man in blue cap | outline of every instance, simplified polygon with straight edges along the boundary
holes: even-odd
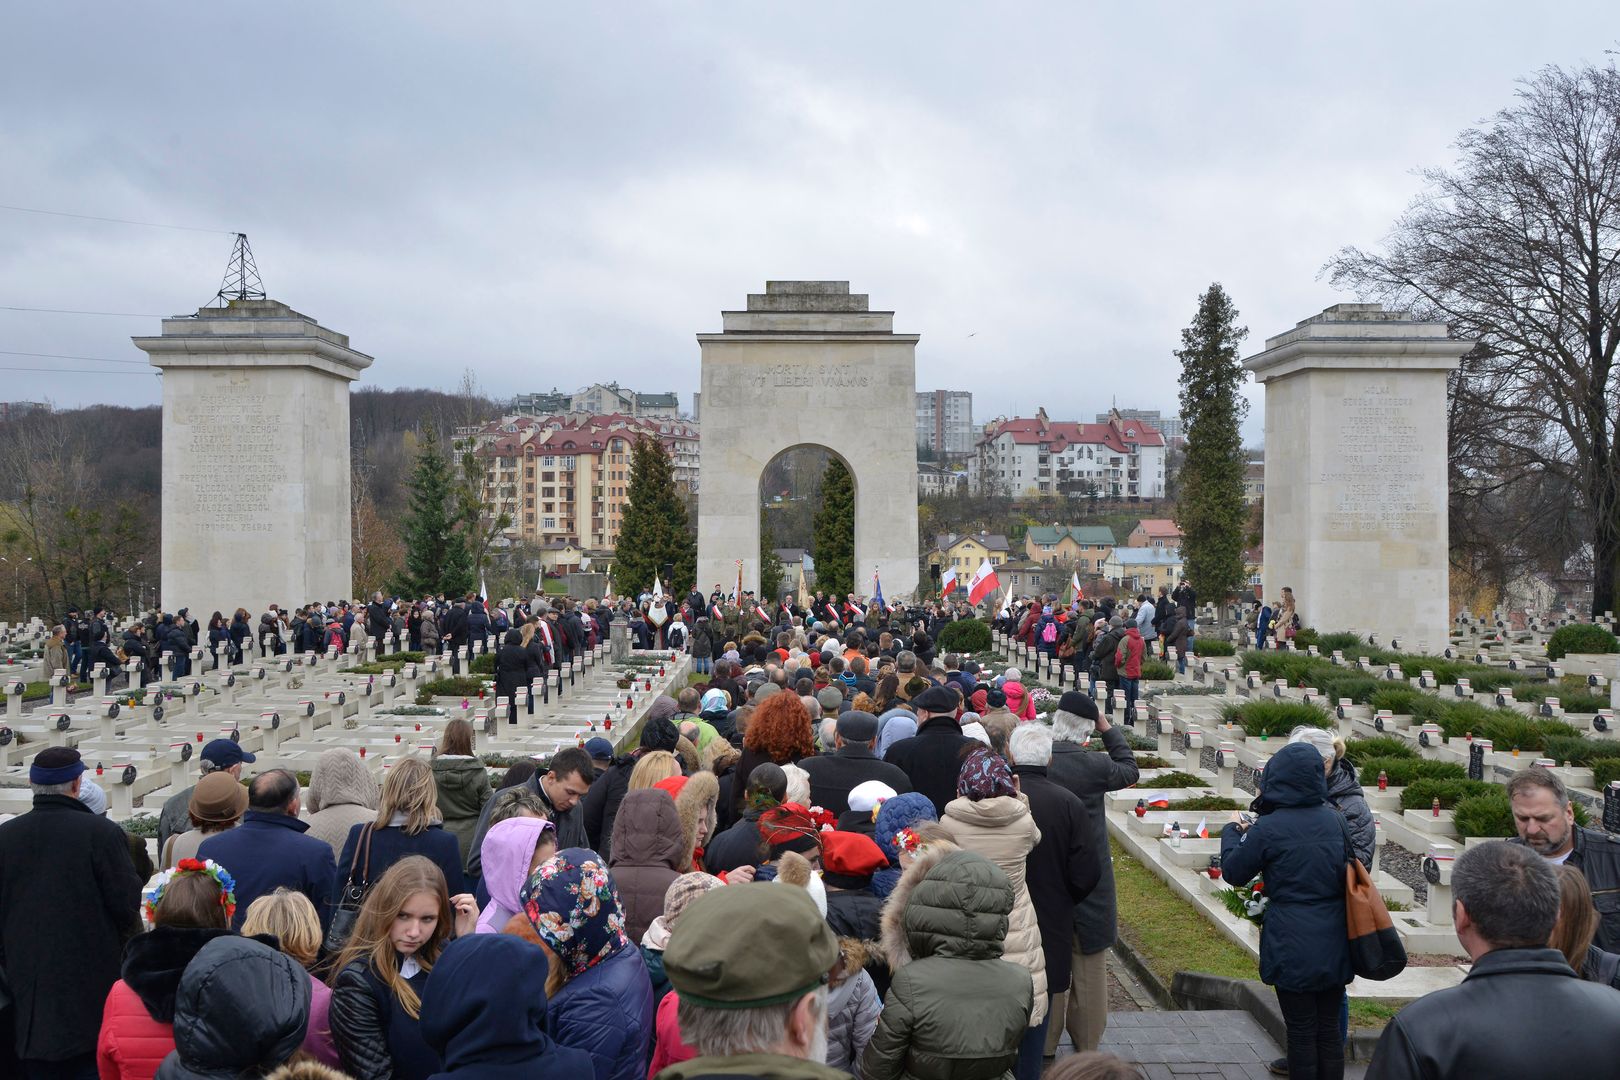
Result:
[[[199,776],[224,770],[240,781],[242,764],[256,762],[255,755],[243,751],[238,743],[228,738],[218,738],[207,743],[202,750],[199,762]],[[163,852],[170,836],[188,831],[192,827],[188,810],[190,798],[194,789],[194,785],[168,798],[160,811],[158,833],[158,852]]]
[[[95,1055],[103,1004],[119,975],[124,942],[139,931],[140,881],[120,826],[96,814],[78,799],[85,769],[78,749],[48,747],[35,756],[28,772],[34,809],[0,826],[0,971],[14,996],[11,1011],[15,1027],[0,1036],[11,1040],[24,1077],[94,1078],[97,1074]],[[0,1066],[12,1054],[0,1054]]]

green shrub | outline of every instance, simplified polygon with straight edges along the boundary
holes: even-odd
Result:
[[[978,619],[967,619],[949,622],[940,632],[936,646],[939,652],[978,652],[990,649],[992,645],[991,630],[986,623]]]
[[[1157,755],[1144,753],[1136,755],[1136,762],[1139,769],[1151,769],[1168,768],[1171,763]],[[1088,743],[1088,749],[1099,752],[1104,752],[1099,740],[1096,744]]]
[[[1269,682],[1279,678],[1285,679],[1290,686],[1307,685],[1320,685],[1315,680],[1317,676],[1326,676],[1336,670],[1330,662],[1319,658],[1314,658],[1303,652],[1297,653],[1267,650],[1241,653],[1240,660],[1243,672],[1257,672]]]
[[[1521,752],[1542,751],[1548,737],[1578,735],[1577,729],[1564,722],[1552,720],[1537,720],[1506,709],[1492,710],[1482,729],[1475,729],[1475,735],[1491,739],[1496,750],[1511,750],[1517,747]]]
[[[422,684],[418,689],[416,697],[416,705],[431,705],[434,697],[444,697],[469,699],[476,698],[484,683],[481,679],[469,676],[461,676],[433,680]]]
[[[1389,736],[1379,736],[1367,738],[1350,739],[1346,744],[1345,756],[1354,764],[1360,766],[1364,761],[1374,758],[1388,758],[1415,759],[1420,756],[1417,751],[1402,739]]]
[[[1371,694],[1366,703],[1375,713],[1386,708],[1396,715],[1412,716],[1414,703],[1421,699],[1433,697],[1409,686],[1387,684]]]
[[[1142,780],[1140,785],[1148,789],[1173,789],[1212,786],[1210,780],[1182,771],[1175,771],[1158,777]]]
[[[1480,669],[1478,674],[1470,676],[1471,685],[1476,693],[1488,693],[1493,694],[1504,688],[1512,688],[1516,697],[1520,696],[1521,688],[1534,682],[1534,677],[1525,672],[1514,672],[1499,668]]]
[[[354,666],[346,671],[356,674],[367,675],[377,675],[386,673],[390,668],[397,673],[405,664],[412,663],[420,664],[424,661],[426,653],[418,651],[406,651],[387,655],[373,662]]]
[[[1487,793],[1498,788],[1495,784],[1463,778],[1442,779],[1420,778],[1405,786],[1401,796],[1402,809],[1429,809],[1434,799],[1438,797],[1442,808],[1450,809],[1460,800],[1469,796]]]
[[[495,674],[496,658],[496,653],[487,653],[473,657],[469,666],[469,673],[477,675],[491,675]]]
[[[1364,786],[1376,786],[1377,777],[1381,771],[1385,773],[1391,786],[1404,787],[1424,779],[1467,779],[1467,769],[1460,764],[1415,758],[1391,757],[1370,757],[1357,764],[1359,778]]]
[[[1493,791],[1461,798],[1453,807],[1454,822],[1460,837],[1514,837],[1516,832],[1510,803],[1504,788]]]
[[[1187,810],[1213,812],[1238,810],[1246,808],[1247,804],[1224,796],[1207,795],[1178,800],[1174,800],[1169,803],[1168,809],[1182,811]]]
[[[1331,674],[1318,675],[1314,684],[1334,706],[1341,698],[1365,705],[1378,690],[1389,688],[1390,684],[1354,670],[1345,668],[1329,668]]]
[[[1620,651],[1620,639],[1604,628],[1593,624],[1576,624],[1558,628],[1550,637],[1547,646],[1547,656],[1549,660],[1558,660],[1572,653],[1585,654],[1605,654]]]
[[[1330,655],[1335,651],[1343,651],[1347,657],[1353,655],[1356,650],[1364,648],[1366,644],[1362,637],[1352,632],[1331,632],[1319,634],[1315,643],[1321,652]]]
[[[1158,660],[1149,660],[1143,659],[1140,678],[1145,681],[1151,680],[1162,681],[1174,680],[1175,675],[1174,668],[1166,662]]]
[[[1560,706],[1566,713],[1593,714],[1610,706],[1607,699],[1592,693],[1586,691],[1560,696]]]
[[[1595,739],[1579,736],[1549,736],[1544,739],[1542,755],[1576,766],[1586,766],[1601,760],[1620,758],[1620,741]]]
[[[1222,707],[1221,720],[1242,726],[1249,737],[1286,736],[1295,728],[1301,725],[1332,729],[1336,724],[1326,709],[1293,701],[1262,700],[1231,703]]]
[[[1199,657],[1229,657],[1236,655],[1236,647],[1232,642],[1215,639],[1205,639],[1199,638],[1194,641],[1193,654]]]
[[[1600,790],[1615,780],[1620,780],[1620,758],[1597,760],[1592,766],[1594,774],[1594,784]]]
[[[143,839],[156,839],[159,833],[159,817],[150,813],[142,813],[134,816],[121,823],[126,832]]]

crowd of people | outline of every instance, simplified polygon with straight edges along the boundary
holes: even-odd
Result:
[[[71,747],[42,749],[29,767],[35,809],[0,825],[0,997],[12,1037],[0,1049],[0,1074],[56,1078],[276,1076],[280,1080],[572,1077],[619,1080],[692,1078],[1139,1077],[1136,1066],[1097,1051],[1107,1025],[1107,961],[1118,923],[1103,796],[1139,780],[1128,738],[1091,693],[1067,689],[1042,716],[1018,668],[988,669],[934,644],[961,607],[944,602],[911,611],[821,597],[805,608],[694,594],[681,603],[655,598],[487,609],[477,598],[402,606],[379,597],[350,616],[366,635],[433,626],[445,643],[496,635],[496,674],[559,661],[621,616],[665,647],[708,648],[699,681],[651,705],[630,746],[597,738],[490,776],[466,720],[446,722],[433,755],[396,762],[380,785],[353,750],[329,748],[304,784],[224,738],[203,747],[197,783],[163,805],[155,860],[105,816],[106,801]],[[1453,871],[1458,937],[1476,963],[1465,983],[1412,1004],[1389,1025],[1368,1074],[1386,1077],[1584,1075],[1581,1064],[1620,1059],[1620,842],[1575,825],[1567,791],[1549,771],[1531,768],[1507,787],[1521,839],[1469,849]],[[1330,733],[1302,728],[1269,761],[1253,806],[1222,831],[1222,865],[1229,882],[1262,877],[1270,903],[1261,945],[1261,979],[1275,987],[1289,1033],[1281,1071],[1298,1078],[1342,1076],[1349,972],[1344,892],[1346,860],[1372,860],[1372,823],[1355,771]],[[1035,598],[1001,612],[1009,634],[1096,660],[1101,696],[1118,681],[1128,698],[1152,643],[1190,640],[1192,596],[1122,606]],[[1544,1040],[1497,1020],[1529,1010]],[[1053,1061],[1065,1032],[1076,1053]]]

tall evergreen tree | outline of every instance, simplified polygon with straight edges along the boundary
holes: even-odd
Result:
[[[1245,376],[1237,349],[1248,329],[1236,325],[1237,311],[1219,283],[1214,283],[1201,296],[1193,323],[1182,331],[1182,348],[1174,353],[1181,360],[1180,404],[1187,440],[1174,517],[1183,534],[1182,553],[1188,577],[1197,593],[1216,601],[1238,590],[1244,582],[1244,545],[1247,510],[1243,500],[1245,464],[1240,428],[1249,406],[1240,392]]]
[[[410,491],[405,522],[405,567],[389,585],[395,594],[414,597],[438,593],[465,593],[472,585],[471,561],[459,523],[454,477],[436,430],[430,425],[423,430],[409,487]]]
[[[665,563],[674,565],[673,580],[663,582],[666,589],[686,586],[695,581],[696,545],[685,507],[675,486],[670,458],[663,445],[646,435],[638,437],[633,448],[629,483],[612,570],[615,590],[632,596],[653,586],[654,577]]]
[[[820,493],[821,501],[813,520],[813,555],[815,562],[817,590],[840,596],[853,590],[854,566],[854,499],[852,475],[841,459],[834,456],[829,461],[823,476]]]
[[[762,507],[760,513],[760,566],[758,598],[763,602],[780,599],[783,594],[783,566],[775,551],[776,545],[770,511]]]

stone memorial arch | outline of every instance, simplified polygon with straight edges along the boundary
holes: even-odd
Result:
[[[706,592],[719,582],[728,588],[737,578],[737,559],[742,559],[743,588],[758,592],[760,488],[761,472],[780,453],[799,447],[821,447],[838,456],[850,468],[854,483],[854,586],[858,593],[868,593],[874,568],[879,572],[886,597],[912,594],[918,586],[917,485],[915,434],[915,348],[920,335],[893,333],[893,311],[870,311],[866,294],[851,294],[845,281],[769,281],[765,293],[748,295],[746,311],[722,311],[722,332],[701,334],[702,448],[699,489],[697,586]]]

